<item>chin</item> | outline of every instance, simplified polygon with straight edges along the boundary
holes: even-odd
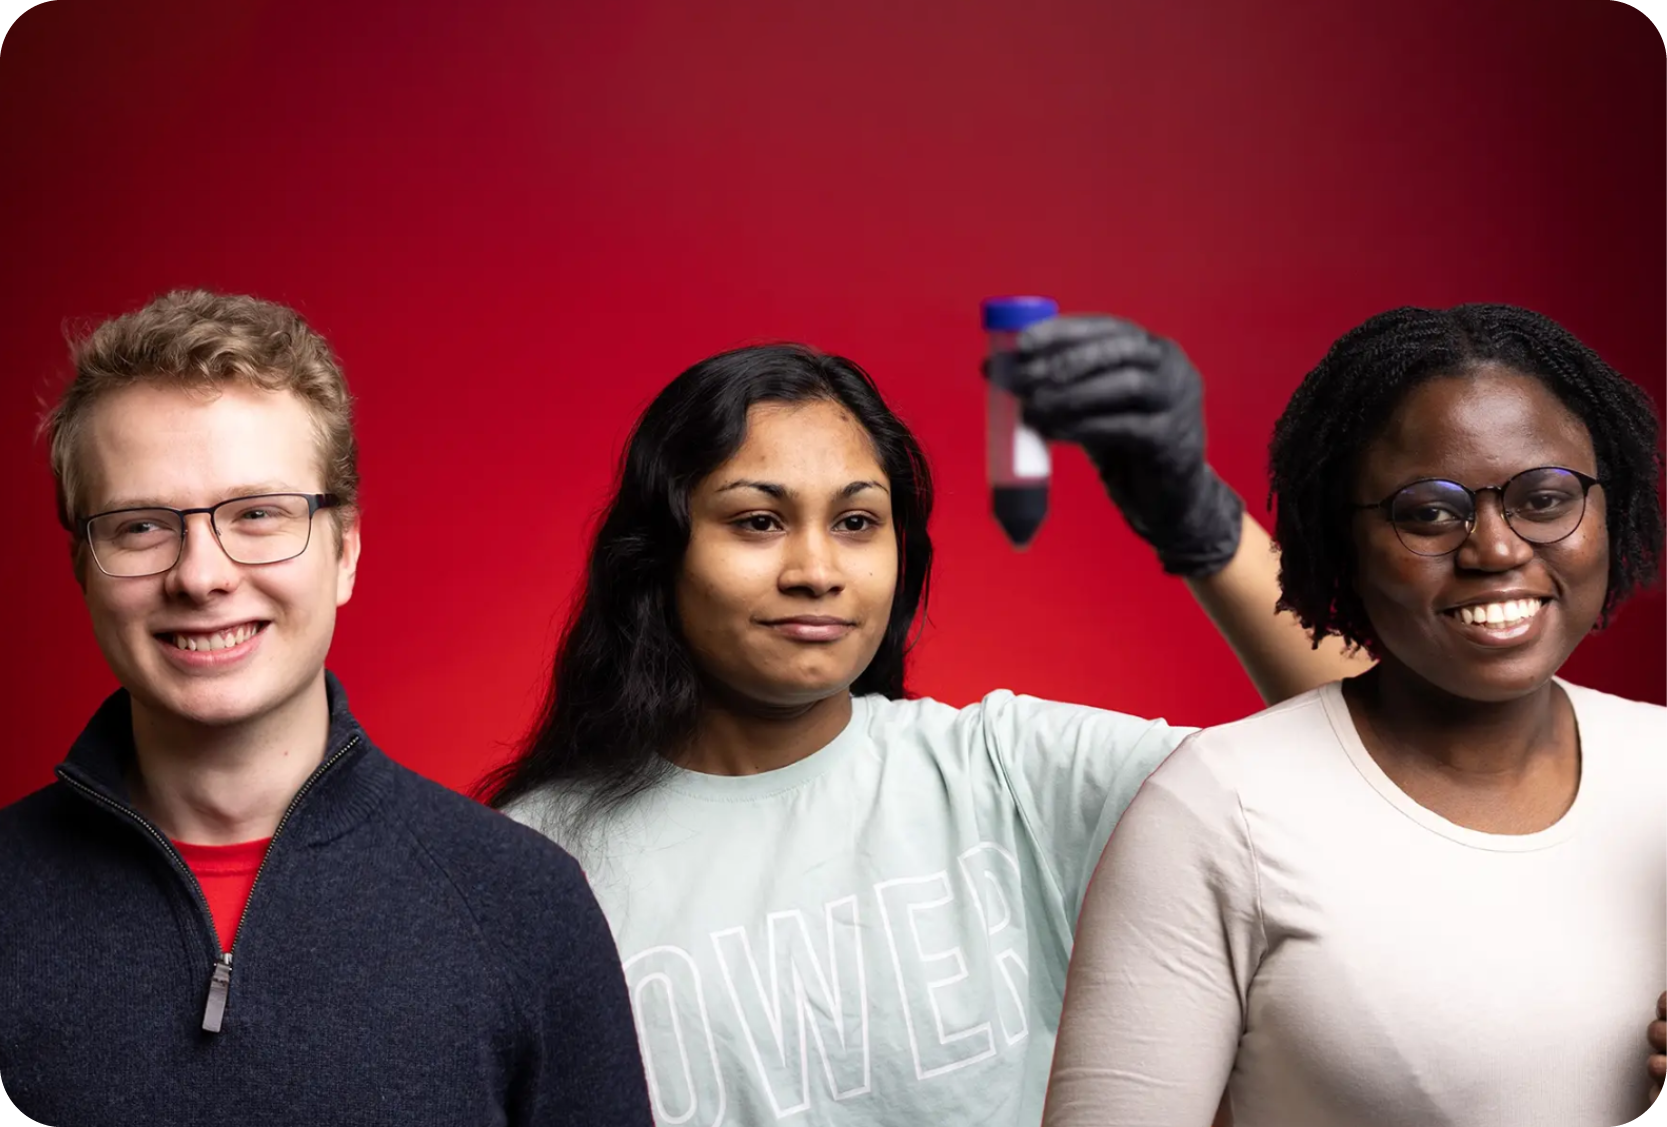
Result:
[[[848,691],[849,681],[836,682],[818,682],[775,686],[772,694],[779,704],[796,707],[811,705],[840,695]]]
[[[255,720],[271,712],[283,703],[283,695],[274,686],[251,684],[204,683],[187,685],[165,685],[149,692],[142,689],[131,694],[162,715],[209,728],[229,727]]]
[[[276,702],[244,698],[238,695],[229,694],[210,698],[197,697],[163,702],[165,709],[179,718],[204,727],[215,728],[231,727],[254,720],[272,710]]]
[[[847,692],[859,674],[853,673],[838,675],[809,675],[778,681],[768,687],[768,697],[772,703],[784,706],[798,707],[817,703]]]
[[[1438,687],[1460,698],[1481,703],[1501,703],[1526,697],[1546,685],[1555,675],[1562,662],[1550,664],[1542,661],[1500,662],[1490,668],[1470,666],[1464,668],[1434,671],[1425,678]]]

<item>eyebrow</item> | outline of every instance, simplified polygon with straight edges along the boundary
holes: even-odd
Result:
[[[782,484],[748,479],[737,479],[720,487],[714,492],[721,493],[739,489],[751,489],[765,494],[778,500],[797,499],[798,495],[796,491]],[[837,495],[840,499],[847,499],[867,490],[874,489],[889,493],[885,485],[880,482],[872,480],[857,480],[849,483],[841,489]]]
[[[219,500],[223,501],[242,497],[281,493],[308,493],[313,491],[301,489],[281,482],[269,481],[260,483],[234,486],[219,493]],[[197,506],[175,506],[143,495],[113,498],[94,512],[108,512],[129,509],[160,508],[193,508]]]
[[[1543,469],[1563,469],[1585,474],[1590,477],[1598,477],[1595,465],[1592,471],[1581,470],[1566,462],[1550,461],[1528,466],[1508,474],[1498,482],[1483,486],[1471,486],[1458,475],[1444,472],[1423,473],[1405,480],[1395,487],[1396,491],[1410,487],[1411,485],[1434,481],[1445,481],[1475,491],[1479,489],[1495,489],[1524,474]]]

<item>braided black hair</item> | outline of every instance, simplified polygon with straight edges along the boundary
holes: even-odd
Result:
[[[1559,324],[1540,314],[1505,304],[1468,304],[1444,310],[1405,307],[1377,315],[1342,336],[1296,390],[1275,427],[1270,446],[1270,504],[1277,502],[1274,539],[1281,545],[1280,608],[1293,612],[1316,641],[1335,633],[1351,644],[1375,650],[1376,638],[1352,582],[1354,563],[1347,504],[1359,457],[1409,391],[1429,377],[1461,374],[1489,360],[1540,379],[1585,425],[1591,435],[1607,504],[1610,566],[1601,626],[1633,591],[1657,579],[1662,549],[1663,521],[1658,483],[1662,469],[1658,422],[1649,397]]]

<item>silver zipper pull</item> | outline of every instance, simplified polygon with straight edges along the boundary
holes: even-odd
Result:
[[[220,1033],[229,991],[232,957],[231,952],[226,952],[220,961],[214,964],[202,1025],[203,1032]]]

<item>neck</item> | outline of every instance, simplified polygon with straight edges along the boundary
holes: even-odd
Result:
[[[1482,781],[1518,777],[1538,760],[1564,751],[1565,735],[1572,735],[1572,725],[1563,722],[1569,710],[1563,694],[1551,680],[1523,697],[1497,702],[1481,702],[1460,698],[1433,685],[1390,658],[1366,674],[1345,682],[1346,696],[1357,717],[1363,717],[1372,736],[1374,756],[1400,760],[1418,760],[1449,775]]]
[[[211,845],[232,844],[271,837],[292,798],[323,759],[329,730],[329,707],[322,670],[316,680],[295,697],[257,720],[225,726],[207,726],[133,702],[133,725],[136,759],[129,786],[134,806],[174,841]]]
[[[694,735],[676,762],[688,770],[717,775],[749,775],[778,769],[803,759],[829,744],[848,725],[852,712],[851,695],[844,691],[807,705],[777,708],[708,693]]]

